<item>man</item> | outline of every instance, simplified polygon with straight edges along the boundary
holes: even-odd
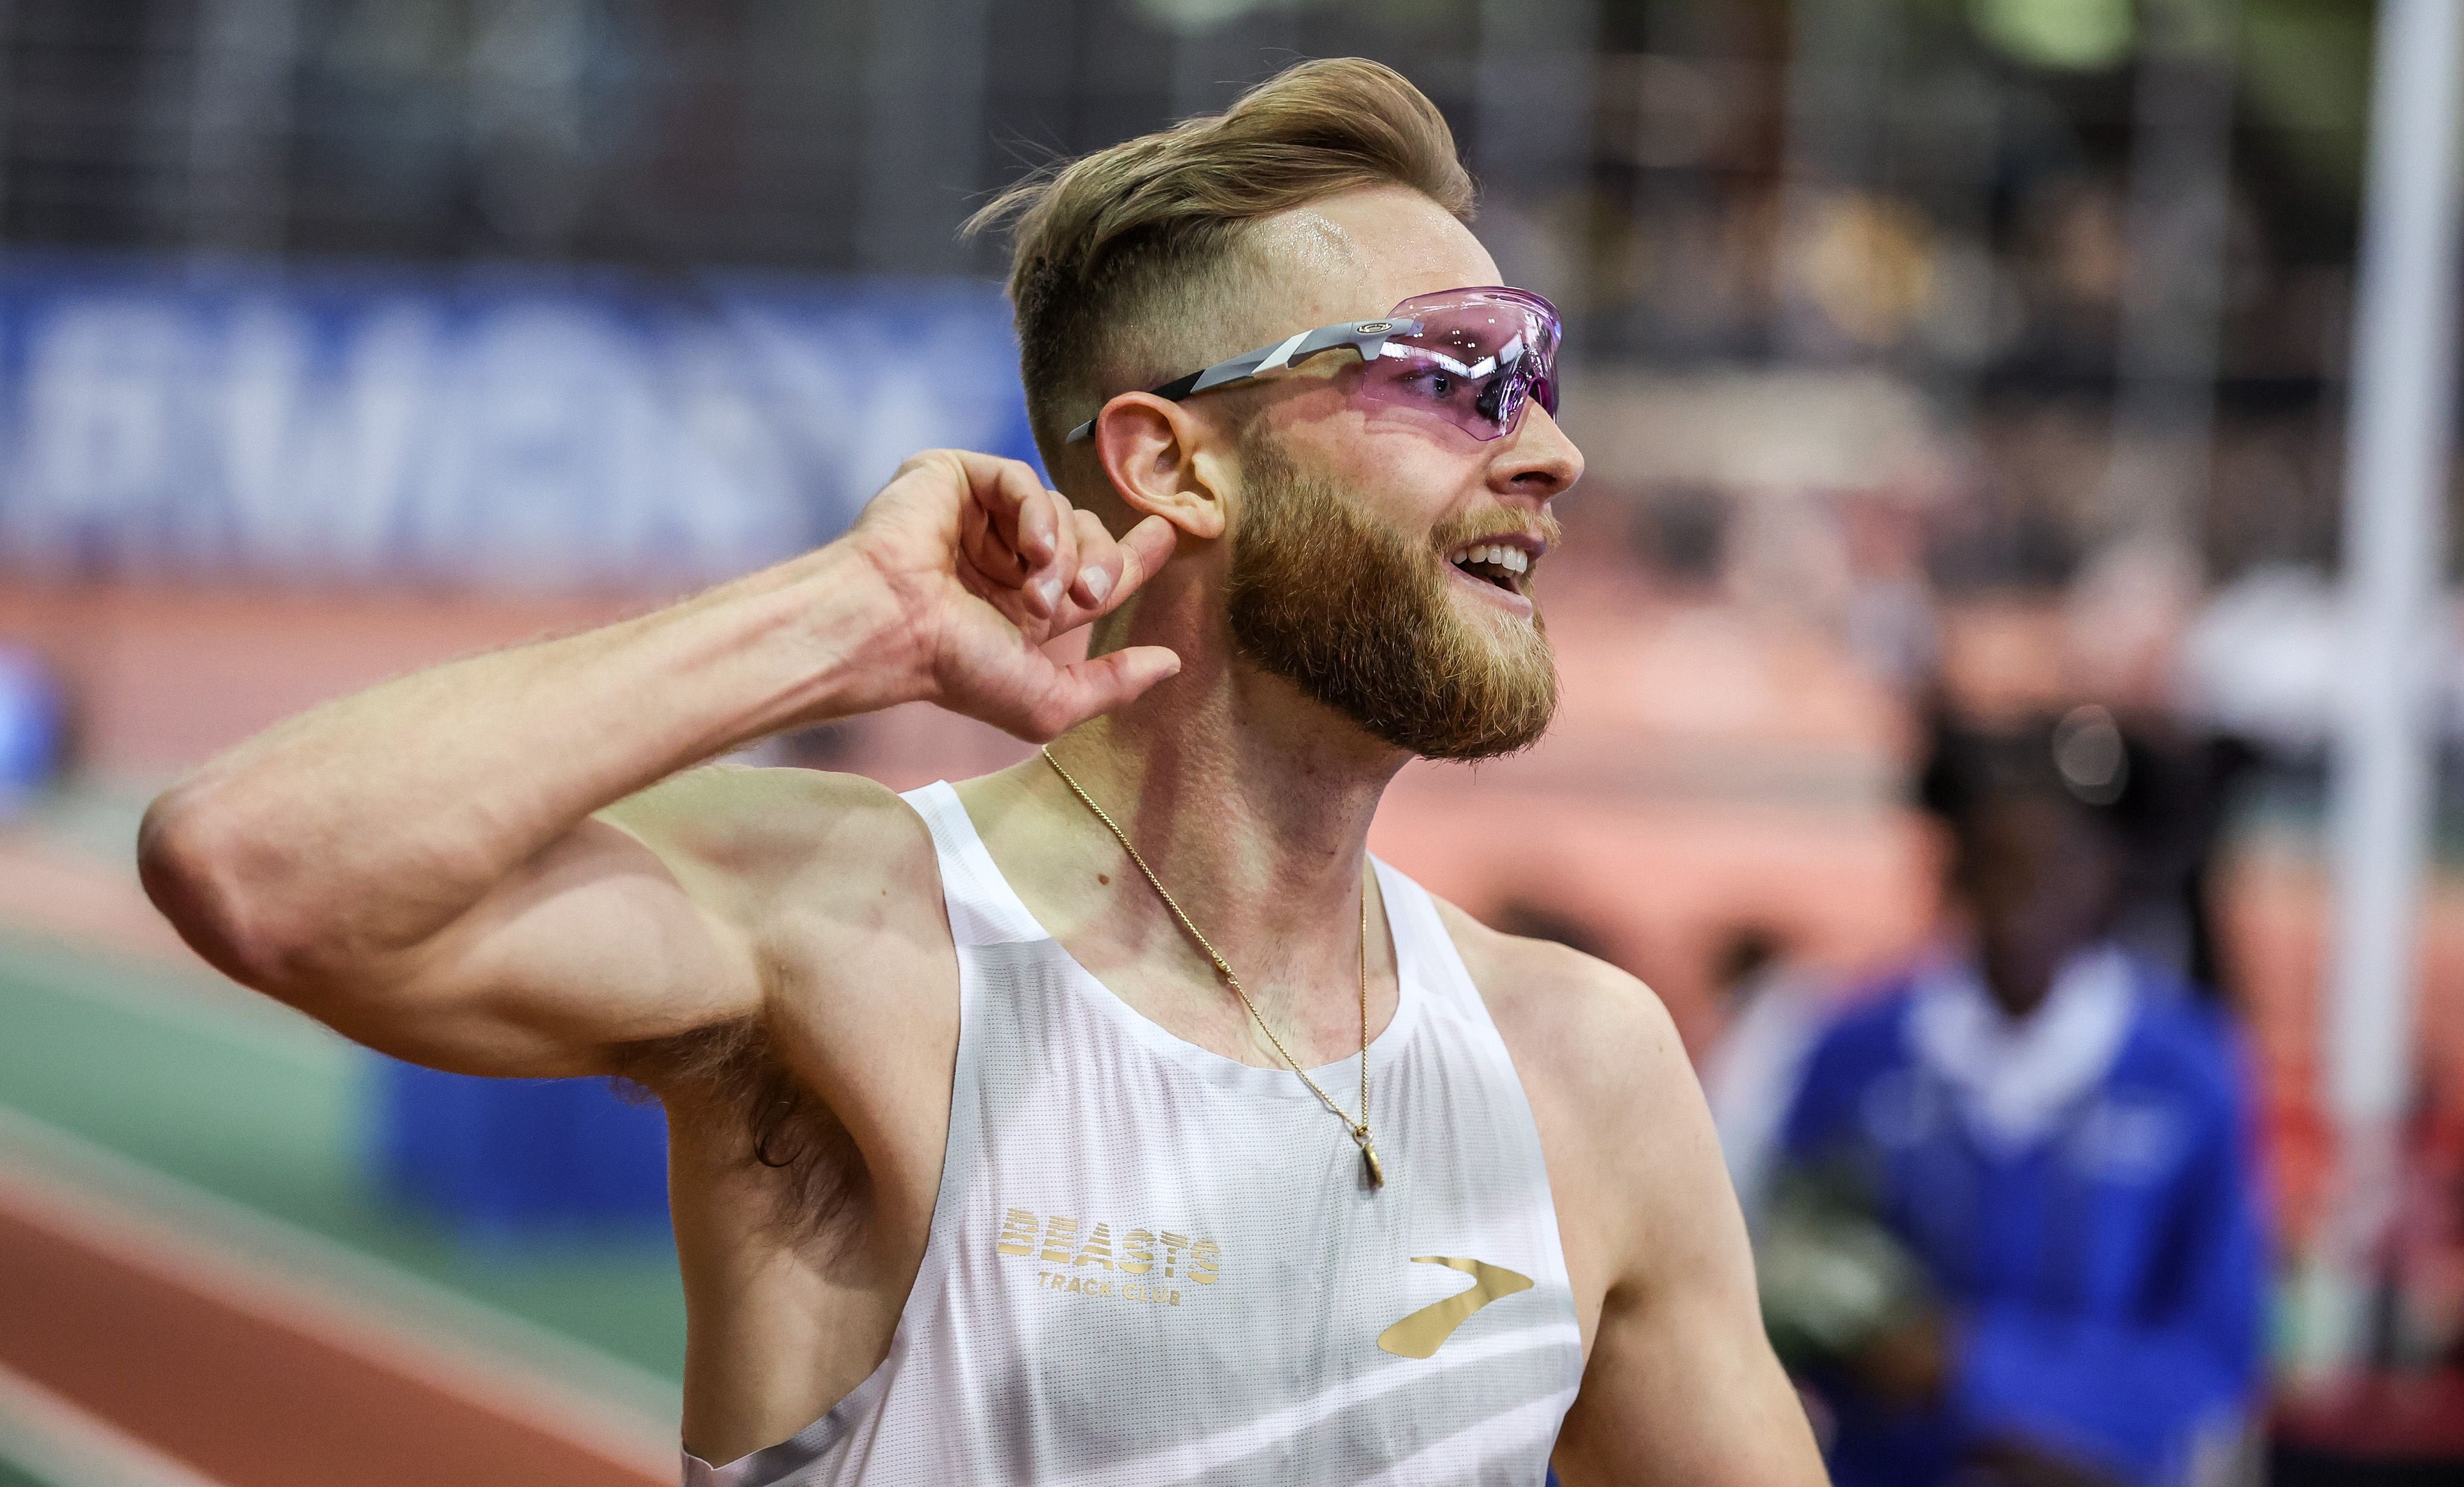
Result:
[[[2157,1484],[2186,1481],[2204,1448],[2228,1443],[2259,1385],[2264,1269],[2247,1094],[2231,1034],[2212,1005],[2109,940],[2123,859],[2116,811],[2138,809],[2119,777],[2120,739],[2079,736],[2110,721],[2077,715],[2060,727],[1941,734],[1925,792],[1952,834],[1950,896],[1965,913],[1967,943],[1843,1019],[1817,1042],[1786,1128],[1794,1189],[1780,1199],[1766,1245],[1765,1280],[1774,1330],[1811,1354],[1808,1373],[1837,1414],[1832,1464],[1841,1484]],[[1860,1288],[1836,1285],[1842,1262],[1869,1277]]]
[[[1471,759],[1529,744],[1548,721],[1554,678],[1528,583],[1581,459],[1550,416],[1554,312],[1508,289],[1466,228],[1471,193],[1441,118],[1399,75],[1354,60],[1296,67],[1217,117],[1106,150],[1020,190],[1015,298],[1026,390],[1056,493],[1023,465],[953,451],[917,455],[838,543],[653,615],[411,676],[294,719],[207,766],[155,804],[141,853],[149,888],[193,944],[230,972],[388,1054],[480,1075],[627,1075],[657,1091],[671,1121],[672,1210],[690,1313],[684,1431],[691,1482],[1538,1482],[1551,1454],[1568,1484],[1817,1482],[1807,1425],[1760,1332],[1747,1244],[1701,1101],[1667,1017],[1643,987],[1564,948],[1497,936],[1368,859],[1363,843],[1383,785],[1414,754]],[[1048,758],[904,799],[849,776],[693,766],[767,734],[922,699],[1052,744]],[[1091,659],[1055,661],[1045,642],[1091,624]]]

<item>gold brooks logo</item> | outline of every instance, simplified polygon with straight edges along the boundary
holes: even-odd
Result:
[[[1414,1312],[1390,1326],[1376,1339],[1378,1348],[1397,1356],[1423,1360],[1432,1356],[1461,1324],[1488,1303],[1531,1288],[1535,1282],[1521,1274],[1474,1259],[1438,1255],[1413,1256],[1413,1262],[1447,1267],[1472,1276],[1474,1283],[1468,1289]]]

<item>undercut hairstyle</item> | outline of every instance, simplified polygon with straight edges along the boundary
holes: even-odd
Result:
[[[1248,240],[1260,218],[1351,189],[1390,185],[1416,190],[1462,222],[1471,221],[1475,194],[1448,125],[1435,104],[1400,73],[1373,60],[1347,58],[1298,63],[1250,90],[1223,114],[1201,117],[1043,170],[1004,191],[969,220],[968,233],[1012,223],[1013,255],[1009,282],[1030,422],[1046,466],[1057,474],[1064,434],[1120,391],[1155,385],[1249,348],[1221,344],[1272,290],[1273,266]]]

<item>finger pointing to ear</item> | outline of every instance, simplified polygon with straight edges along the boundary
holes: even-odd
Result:
[[[1091,512],[1081,509],[1074,513],[1078,550],[1077,568],[1069,590],[1075,604],[1089,610],[1098,610],[1118,583],[1124,559],[1100,520]]]
[[[1165,565],[1175,551],[1178,533],[1176,527],[1162,516],[1147,516],[1117,542],[1120,565],[1114,589],[1101,609],[1105,613],[1117,607]]]

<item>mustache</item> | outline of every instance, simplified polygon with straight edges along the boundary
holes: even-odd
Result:
[[[1562,527],[1551,512],[1521,512],[1500,508],[1465,514],[1441,524],[1432,534],[1432,541],[1441,555],[1461,545],[1507,538],[1523,538],[1536,541],[1552,551],[1562,539]]]

